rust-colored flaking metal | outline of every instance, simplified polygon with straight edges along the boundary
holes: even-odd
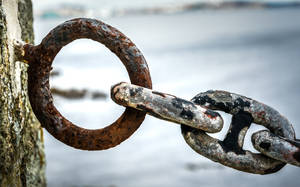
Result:
[[[192,99],[192,102],[214,110],[220,110],[233,115],[229,131],[223,141],[213,138],[205,133],[204,131],[188,127],[184,125],[181,126],[183,135],[187,143],[198,153],[212,160],[236,169],[247,172],[261,174],[266,174],[273,173],[281,169],[286,164],[278,160],[275,160],[262,154],[258,154],[242,149],[245,135],[252,122],[265,126],[267,128],[273,133],[278,136],[282,136],[291,140],[295,140],[295,134],[292,126],[286,118],[281,115],[274,109],[266,105],[249,98],[236,94],[223,91],[207,91],[207,92],[199,94]]]
[[[134,43],[118,30],[100,21],[93,19],[79,18],[67,21],[53,29],[42,41],[40,45],[36,46],[32,46],[27,44],[23,46],[25,53],[23,59],[29,63],[28,74],[28,83],[29,97],[32,108],[36,116],[42,125],[51,134],[56,138],[66,144],[75,148],[86,150],[101,150],[113,147],[125,140],[136,131],[145,118],[146,112],[140,111],[133,109],[127,108],[120,118],[110,125],[104,128],[95,130],[90,130],[79,127],[75,125],[60,114],[53,104],[53,100],[49,86],[49,77],[53,60],[62,47],[76,39],[85,38],[91,39],[99,42],[103,44],[119,57],[119,58],[125,66],[129,74],[130,80],[134,84],[148,88],[152,88],[152,84],[148,67],[145,59]]]

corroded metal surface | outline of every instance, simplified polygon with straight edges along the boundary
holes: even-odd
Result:
[[[198,153],[212,160],[233,168],[246,172],[262,174],[267,174],[275,172],[281,169],[286,163],[267,157],[262,154],[256,154],[242,149],[244,138],[247,131],[252,122],[263,125],[270,130],[274,134],[285,137],[289,139],[294,139],[295,137],[294,131],[291,125],[286,118],[280,115],[277,111],[266,105],[246,97],[239,95],[223,91],[209,91],[207,92],[198,94],[191,101],[202,106],[215,110],[220,110],[233,115],[229,131],[223,141],[213,138],[206,134],[204,131],[195,129],[182,125],[182,133],[187,143]]]
[[[260,152],[272,158],[291,164],[298,166],[300,166],[300,140],[291,140],[286,138],[280,137],[277,136],[273,134],[266,130],[262,130],[264,131],[259,131],[253,134],[252,137],[252,142],[255,148],[256,149]]]
[[[191,102],[177,97],[172,95],[159,92],[149,89],[123,82],[118,84],[117,84],[111,88],[111,97],[116,103],[126,107],[131,107],[138,110],[145,111],[149,114],[155,117],[173,122],[190,126],[195,128],[200,129],[213,133],[218,132],[222,129],[223,125],[223,120],[219,114],[209,109],[204,108]]]
[[[43,40],[39,46],[24,45],[25,54],[23,60],[29,61],[28,78],[28,83],[29,97],[32,108],[36,116],[46,130],[60,141],[75,148],[87,150],[99,150],[111,148],[119,144],[130,136],[140,125],[144,119],[146,113],[138,110],[127,108],[120,118],[112,124],[102,129],[94,130],[90,130],[81,128],[64,118],[54,106],[52,97],[49,86],[49,77],[53,60],[62,47],[76,39],[85,38],[91,39],[99,42],[103,44],[119,57],[125,66],[129,74],[130,80],[134,84],[149,88],[152,87],[148,66],[142,54],[132,42],[126,36],[116,29],[98,20],[81,18],[68,21],[54,28]]]
[[[236,94],[223,91],[210,91],[198,94],[190,102],[171,95],[151,90],[152,85],[148,66],[142,54],[128,38],[116,29],[100,21],[92,19],[79,18],[68,21],[55,28],[45,37],[40,45],[36,46],[15,42],[16,59],[29,64],[28,75],[28,83],[29,97],[32,108],[36,116],[49,133],[64,143],[78,149],[91,150],[102,150],[116,146],[129,137],[139,127],[147,113],[155,117],[180,124],[185,141],[198,153],[212,160],[233,168],[250,173],[265,174],[273,173],[281,169],[287,162],[300,167],[300,141],[295,139],[294,130],[288,120],[271,107],[246,97]],[[125,111],[117,121],[103,129],[91,130],[81,128],[64,118],[55,107],[49,86],[49,78],[53,60],[62,47],[79,38],[88,38],[99,42],[103,44],[119,57],[127,69],[132,84],[120,83],[111,88],[111,98],[117,103],[126,107]],[[255,148],[264,154],[256,154],[243,149],[244,138],[252,122],[265,126],[269,131],[260,131],[253,134],[252,139]],[[212,110],[220,110],[233,115],[229,130],[223,141],[210,137],[206,132],[214,133],[220,131],[223,126],[223,120],[221,116]]]

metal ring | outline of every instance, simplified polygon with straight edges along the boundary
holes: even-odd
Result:
[[[126,68],[132,83],[144,87],[151,88],[152,84],[148,66],[145,59],[142,54],[135,45],[126,36],[116,29],[100,21],[93,19],[80,18],[67,21],[53,29],[43,40],[40,45],[36,46],[24,45],[25,55],[23,59],[29,61],[28,78],[28,86],[29,98],[33,111],[40,122],[47,130],[51,134],[56,138],[66,144],[75,148],[86,150],[101,150],[110,148],[119,144],[133,134],[144,120],[146,113],[138,110],[127,108],[120,118],[109,126],[102,129],[92,130],[85,129],[77,126],[62,116],[53,104],[53,100],[49,86],[49,77],[53,60],[62,47],[77,39],[86,38],[97,41],[103,44],[119,57]]]
[[[262,154],[258,154],[242,149],[244,138],[248,129],[252,122],[262,125],[269,129],[273,134],[291,139],[295,139],[295,134],[292,126],[286,118],[281,115],[275,110],[268,106],[246,97],[224,91],[206,91],[208,92],[198,94],[191,101],[202,106],[215,110],[220,110],[233,115],[230,128],[224,140],[222,141],[211,137],[203,131],[185,126],[181,126],[183,136],[186,142],[198,153],[212,160],[233,168],[243,171],[252,173],[265,174],[273,173],[281,169],[286,164],[282,162],[268,157]]]

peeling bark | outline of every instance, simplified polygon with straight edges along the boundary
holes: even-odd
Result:
[[[45,157],[43,149],[43,137],[42,130],[31,109],[27,94],[27,65],[18,62],[14,62],[15,57],[12,40],[17,39],[22,40],[29,43],[33,43],[34,38],[32,25],[33,21],[31,0],[0,0],[0,42],[1,40],[0,57],[0,186],[45,186]]]

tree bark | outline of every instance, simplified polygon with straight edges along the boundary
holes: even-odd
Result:
[[[22,40],[28,43],[33,43],[34,36],[33,33],[33,24],[32,5],[31,0],[0,0],[0,39],[1,43],[0,54],[0,186],[8,187],[23,186],[45,186],[45,157],[43,149],[43,132],[40,125],[32,112],[27,94],[27,65],[20,62],[15,62],[15,56],[13,44],[13,39]]]

